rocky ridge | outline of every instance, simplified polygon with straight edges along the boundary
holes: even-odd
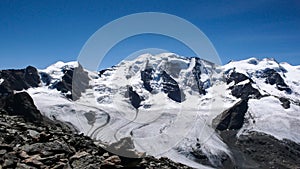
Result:
[[[290,66],[286,64],[280,64],[273,60],[267,60],[260,61],[253,58],[242,62],[247,62],[244,67],[234,62],[224,66],[225,70],[222,82],[226,84],[224,89],[230,94],[224,96],[232,105],[212,118],[212,126],[228,147],[230,154],[212,155],[205,153],[202,142],[195,138],[196,142],[190,142],[191,149],[183,146],[176,150],[188,154],[189,158],[200,164],[216,168],[272,168],[295,169],[299,168],[300,146],[295,141],[284,138],[297,139],[296,129],[291,126],[290,136],[285,134],[282,140],[272,129],[284,123],[297,125],[297,120],[289,119],[289,115],[296,116],[299,104],[297,96],[299,96],[297,78],[290,78],[293,69],[284,69]],[[169,103],[186,103],[186,98],[195,92],[200,97],[205,97],[210,94],[209,88],[213,85],[214,78],[206,78],[202,75],[208,75],[210,70],[205,67],[205,62],[195,58],[183,59],[172,56],[170,60],[155,70],[148,65],[144,68],[129,67],[129,71],[116,78],[117,79],[125,75],[126,79],[131,78],[140,71],[141,87],[149,92],[142,92],[138,84],[120,86],[126,102],[136,110],[151,109],[153,105],[146,103],[148,99],[161,91],[172,101]],[[39,72],[42,81],[34,81],[27,77],[37,77],[39,74],[32,73],[28,76],[28,71],[14,70],[9,70],[14,79],[25,81],[25,83],[21,83],[15,88],[12,80],[7,80],[7,76],[0,76],[4,81],[0,85],[0,89],[10,89],[2,92],[1,106],[5,115],[22,116],[26,122],[39,126],[46,125],[40,122],[46,121],[48,126],[60,126],[59,132],[72,131],[72,127],[58,121],[53,117],[54,122],[42,116],[34,105],[30,96],[25,93],[5,94],[5,91],[16,91],[33,87],[41,82],[45,84],[48,88],[60,91],[65,98],[76,100],[86,88],[90,88],[86,82],[91,76],[80,67],[76,69],[83,80],[79,82],[79,88],[72,99],[72,76],[75,70],[74,68],[65,66],[54,72]],[[122,162],[114,163],[112,167],[132,167],[139,168],[143,167],[166,168],[177,168],[184,167],[165,158],[159,160],[152,157],[145,157],[139,160],[124,158],[112,154],[108,155],[104,153],[106,157],[111,157]],[[82,135],[77,136],[90,141],[97,147],[108,149],[114,149],[118,147],[124,151],[135,154],[132,150],[134,146],[130,139],[122,139],[118,142],[111,145],[105,145],[100,142],[96,142]],[[79,149],[78,156],[83,158],[81,152],[88,153],[87,157],[95,160],[84,159],[79,168],[88,165],[83,162],[92,163],[99,160],[95,165],[102,166],[103,158],[101,152],[98,159],[97,153]],[[110,77],[121,67],[116,67],[99,73],[99,77],[93,77],[95,81]],[[262,132],[256,131],[248,131],[257,124],[268,124],[271,128]],[[110,86],[101,87],[101,82],[96,91],[97,92],[107,91],[112,97],[117,90]],[[271,124],[273,117],[269,109],[263,109],[269,104],[274,107],[274,118],[282,113],[277,124]],[[95,122],[95,111],[83,114],[92,126]],[[78,152],[69,151],[64,152],[68,158],[67,167],[74,167],[70,158]],[[65,138],[57,140],[59,146],[61,142],[76,149],[75,145],[70,145]],[[262,115],[270,115],[269,120],[261,122],[264,118],[258,118]],[[110,101],[106,97],[98,97],[98,101],[103,98],[103,102]],[[186,62],[194,69],[187,69]],[[151,162],[142,163],[146,159],[150,159]],[[185,77],[190,77],[190,81],[186,81]],[[56,77],[57,72],[61,72],[60,76]],[[263,103],[258,110],[259,102]],[[47,147],[53,146],[46,142]],[[140,60],[135,63],[144,63]],[[192,89],[187,90],[186,85]],[[50,131],[57,129],[44,129]],[[43,154],[39,153],[41,159]],[[195,64],[191,64],[194,59]],[[180,71],[185,69],[190,71]],[[247,134],[242,133],[247,130]],[[142,155],[137,152],[137,156]]]

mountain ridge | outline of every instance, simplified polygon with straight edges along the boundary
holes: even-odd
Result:
[[[112,68],[101,72],[92,72],[82,69],[77,62],[64,63],[60,62],[43,70],[38,70],[42,82],[37,88],[30,88],[26,91],[32,96],[37,106],[45,116],[68,122],[76,126],[78,131],[84,133],[92,138],[112,143],[126,136],[131,136],[135,142],[138,151],[146,148],[152,155],[160,156],[160,149],[166,149],[164,156],[196,168],[208,166],[217,168],[231,165],[244,168],[245,161],[236,160],[237,156],[231,150],[240,148],[239,153],[243,154],[247,160],[252,159],[257,166],[263,168],[273,165],[267,161],[257,161],[258,157],[249,157],[246,150],[227,140],[227,131],[235,131],[234,137],[241,138],[246,138],[254,132],[266,134],[272,136],[264,139],[274,140],[279,144],[287,138],[296,144],[300,142],[300,138],[296,127],[300,125],[298,116],[299,112],[299,93],[300,89],[298,72],[300,72],[299,66],[294,66],[284,63],[279,63],[271,59],[264,59],[260,60],[252,58],[220,66],[195,58],[185,58],[172,54],[162,54],[158,56],[144,55],[130,61],[124,61]],[[164,133],[170,131],[176,131],[181,134],[190,130],[188,135],[166,135],[168,140],[172,138],[180,142],[152,149],[137,140],[148,135],[153,136],[160,132]],[[74,79],[62,78],[74,70],[79,66],[78,73],[82,75],[75,83],[81,84],[89,78],[89,83],[84,90],[80,89],[80,94],[76,93],[76,98],[73,102],[71,96],[74,92]],[[54,84],[58,83],[65,84],[63,91]],[[188,130],[183,130],[175,125],[186,126]],[[298,166],[297,162],[290,161],[290,166]],[[102,126],[108,125],[116,130],[109,130]],[[181,123],[174,123],[174,119],[180,119]],[[266,109],[265,105],[270,105],[273,109]],[[193,124],[199,128],[194,128],[186,124]],[[115,132],[115,137],[106,133]],[[153,140],[161,144],[164,140]],[[140,121],[147,126],[139,126]],[[180,110],[180,114],[172,113]],[[200,113],[200,118],[195,118]],[[114,124],[114,120],[119,122]]]

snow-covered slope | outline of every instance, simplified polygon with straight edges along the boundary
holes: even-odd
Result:
[[[59,62],[43,70],[39,70],[43,82],[40,87],[27,89],[40,111],[50,118],[55,118],[70,123],[83,133],[93,138],[102,140],[108,143],[113,143],[125,137],[132,137],[136,150],[156,156],[166,156],[176,161],[198,168],[208,167],[200,164],[198,156],[203,154],[207,159],[211,167],[217,167],[222,165],[222,159],[231,157],[231,152],[215,130],[214,119],[223,112],[231,108],[242,99],[247,100],[248,108],[245,114],[245,120],[242,120],[243,126],[239,130],[238,136],[247,134],[251,131],[257,131],[269,134],[279,139],[287,139],[300,143],[300,117],[299,97],[300,87],[300,67],[290,65],[286,63],[279,64],[275,60],[267,59],[260,60],[253,58],[243,61],[231,62],[221,67],[197,58],[186,58],[170,53],[165,53],[154,56],[148,54],[142,55],[132,61],[123,61],[114,67],[100,73],[86,70],[89,81],[89,85],[79,98],[74,101],[67,97],[73,90],[65,91],[68,87],[61,87],[58,83],[68,86],[68,78],[65,73],[69,70],[73,70],[80,65],[75,62],[65,63]],[[81,84],[80,79],[72,82]],[[76,73],[72,73],[74,78]]]

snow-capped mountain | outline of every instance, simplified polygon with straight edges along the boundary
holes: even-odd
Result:
[[[156,55],[144,54],[132,60],[126,60],[111,68],[97,72],[86,70],[76,62],[63,63],[59,62],[43,70],[37,70],[40,77],[40,83],[24,88],[30,94],[38,108],[45,116],[63,121],[72,125],[80,132],[95,139],[111,144],[129,136],[133,140],[135,149],[157,157],[167,157],[175,161],[197,168],[221,168],[225,166],[236,166],[242,168],[266,168],[273,165],[268,161],[259,161],[254,151],[248,152],[249,146],[255,149],[257,139],[262,142],[262,137],[282,146],[291,145],[285,141],[295,143],[294,149],[300,146],[300,66],[293,66],[287,63],[278,63],[272,59],[259,60],[254,58],[240,61],[233,61],[225,65],[221,66],[196,58],[186,58],[170,53]],[[1,85],[7,82],[1,73]],[[292,157],[299,155],[299,148]],[[274,158],[283,156],[274,154]],[[298,163],[293,166],[289,165],[285,166],[294,167],[299,165]],[[273,166],[277,164],[276,159]]]

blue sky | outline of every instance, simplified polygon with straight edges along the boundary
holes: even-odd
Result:
[[[21,68],[31,65],[39,68],[43,68],[59,60],[64,61],[76,60],[83,45],[92,34],[104,25],[117,18],[139,12],[162,12],[176,15],[189,21],[201,29],[213,43],[223,63],[233,60],[239,60],[251,57],[263,58],[268,57],[273,57],[280,62],[288,62],[294,65],[300,65],[300,1],[289,1],[262,0],[252,1],[244,0],[234,1],[166,0],[162,1],[158,0],[103,0],[99,1],[95,0],[80,1],[74,0],[28,0],[24,1],[18,0],[0,0],[0,69],[13,68]],[[159,48],[187,56],[194,55],[187,47],[174,39],[162,36],[147,34],[132,37],[121,42],[110,51],[101,66],[103,68],[115,64],[135,51],[147,48]]]

